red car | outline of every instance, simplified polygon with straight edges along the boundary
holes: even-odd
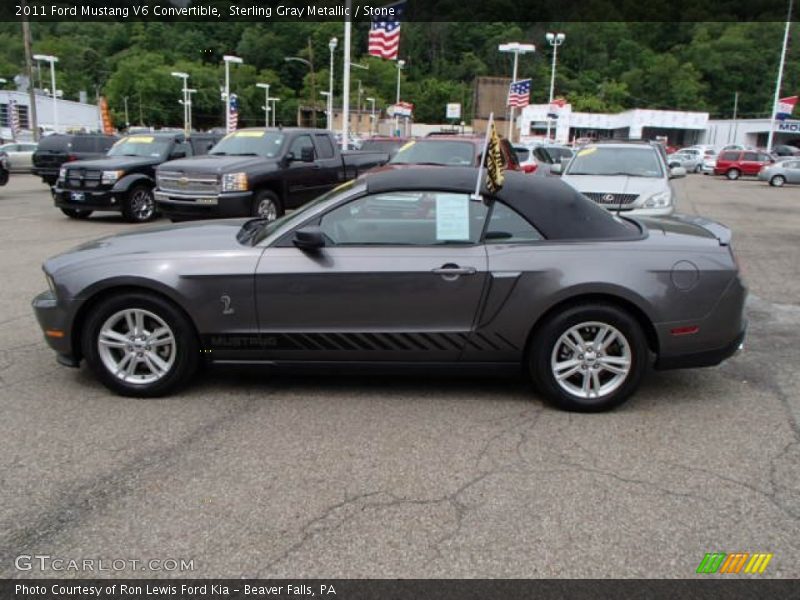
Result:
[[[771,156],[767,153],[753,150],[727,150],[720,153],[718,157],[714,171],[714,175],[724,175],[731,180],[735,180],[742,176],[757,176],[761,168],[774,162]]]

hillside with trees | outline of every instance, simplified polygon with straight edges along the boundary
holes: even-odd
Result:
[[[547,30],[564,31],[567,42],[559,49],[556,94],[566,97],[577,111],[617,111],[630,107],[710,111],[712,117],[730,117],[735,92],[739,91],[739,114],[743,117],[765,116],[769,113],[783,32],[783,22],[735,23],[648,23],[626,22],[586,23],[439,23],[404,23],[400,52],[407,65],[403,73],[402,98],[416,104],[415,119],[424,122],[442,122],[446,102],[462,102],[466,119],[471,116],[473,78],[480,75],[511,76],[511,57],[496,50],[499,43],[514,41],[535,42],[538,52],[520,58],[519,78],[533,78],[531,102],[546,102],[549,89],[551,50],[543,37]],[[223,79],[222,55],[238,54],[245,63],[232,69],[232,90],[239,95],[243,125],[263,124],[263,91],[254,85],[259,81],[271,84],[271,95],[279,97],[279,121],[293,125],[298,104],[308,105],[312,99],[312,77],[306,64],[284,61],[285,56],[298,56],[314,62],[317,105],[323,110],[319,91],[328,89],[329,38],[342,36],[341,22],[243,23],[33,23],[32,27],[34,52],[58,55],[58,86],[68,99],[77,99],[80,91],[86,91],[91,101],[98,94],[107,96],[117,126],[124,126],[123,99],[127,97],[131,124],[181,125],[180,81],[169,74],[176,69],[190,74],[189,86],[198,90],[193,99],[194,123],[202,128],[221,125],[223,109],[219,89]],[[367,23],[354,24],[353,61],[369,65],[369,70],[352,70],[351,106],[356,107],[360,79],[364,97],[375,96],[379,108],[394,102],[396,73],[394,62],[366,56]],[[0,22],[0,76],[9,80],[23,71],[23,46],[20,24]],[[800,33],[795,26],[784,77],[783,95],[800,93]],[[341,43],[337,50],[335,71],[337,106],[341,95]]]

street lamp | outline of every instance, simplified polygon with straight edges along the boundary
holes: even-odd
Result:
[[[51,79],[51,89],[56,91],[55,67],[55,63],[59,61],[58,57],[50,55],[36,54],[32,59],[39,61],[45,61],[50,63]],[[56,95],[54,92],[53,97],[53,130],[57,132],[58,126],[57,101]]]
[[[312,126],[316,129],[316,118],[317,114],[316,107],[315,72],[313,62],[303,58],[295,56],[284,57],[285,62],[300,62],[308,66],[310,70],[311,80],[311,100],[312,120]]]
[[[560,45],[562,45],[565,39],[565,34],[560,32],[556,33],[547,32],[546,35],[547,42],[553,47],[553,51],[549,99],[547,118],[547,138],[549,142],[550,137],[551,121],[550,112],[554,97],[554,82],[557,57],[557,50]]]
[[[399,117],[397,114],[397,106],[400,102],[400,94],[401,76],[401,72],[405,65],[405,61],[401,59],[396,62],[397,72],[396,97],[395,113],[394,126],[394,130],[393,135],[399,136]]]
[[[276,103],[280,101],[280,98],[276,97],[268,97],[267,102],[271,103],[272,122],[272,126],[275,127],[276,125]]]
[[[367,97],[366,100],[371,103],[370,124],[370,136],[374,136],[375,116],[375,105],[376,99],[373,97]]]
[[[187,85],[189,76],[186,72],[178,72],[176,71],[171,73],[172,76],[183,80],[183,84],[182,91],[183,98],[182,102],[184,111],[184,131],[188,136],[188,123],[189,119],[188,112],[188,95],[187,91],[188,87]]]
[[[129,98],[130,97],[126,96],[123,98],[124,102],[124,108],[126,125],[126,129],[129,129],[130,125],[129,119],[128,104],[128,100]]]
[[[192,99],[192,94],[197,93],[197,89],[190,88],[186,90],[187,96],[188,118],[188,122],[187,135],[191,135],[193,117],[192,116],[192,108],[193,104]]]
[[[517,78],[518,65],[519,55],[522,54],[535,52],[535,45],[531,44],[523,44],[516,42],[500,44],[498,48],[500,52],[513,53],[514,55],[512,83],[516,82]],[[510,108],[508,127],[507,130],[507,136],[511,141],[512,135],[512,130],[514,118],[515,107]]]
[[[223,59],[225,66],[225,88],[224,92],[225,98],[225,121],[226,133],[230,133],[231,130],[230,125],[230,63],[238,64],[242,64],[243,62],[242,58],[231,55],[224,55]]]
[[[326,98],[326,128],[331,131],[332,117],[332,113],[331,115],[332,107],[332,103],[330,100],[331,96],[330,92],[324,91],[320,91],[320,95]]]
[[[329,42],[330,58],[329,89],[327,98],[328,102],[328,116],[327,129],[332,131],[333,123],[333,100],[334,78],[334,53],[338,43],[337,37],[332,37]]]
[[[269,127],[269,94],[270,84],[264,83],[256,83],[256,87],[261,88],[265,90],[265,104],[263,107],[265,111],[265,127]]]

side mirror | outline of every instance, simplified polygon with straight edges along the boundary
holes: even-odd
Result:
[[[554,175],[561,175],[562,173],[563,167],[561,163],[557,162],[558,163],[553,163],[550,167],[550,173]]]
[[[314,162],[314,151],[313,147],[306,146],[301,149],[301,155],[300,160],[303,162]]]
[[[687,173],[685,168],[677,166],[679,167],[674,167],[670,169],[669,176],[670,179],[681,178],[685,177]]]
[[[295,231],[293,241],[294,245],[301,250],[310,251],[319,250],[325,246],[325,238],[319,226],[307,226]]]

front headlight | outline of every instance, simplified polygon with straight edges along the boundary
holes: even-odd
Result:
[[[230,192],[247,191],[248,187],[247,174],[242,172],[234,173],[224,174],[222,178],[221,192]]]
[[[101,184],[111,184],[115,183],[118,179],[122,177],[125,171],[119,170],[115,170],[111,171],[103,171],[101,177]]]
[[[55,282],[53,278],[49,273],[45,272],[44,274],[50,291],[55,295],[56,293],[56,289]]]
[[[667,190],[653,195],[645,201],[644,206],[646,208],[662,208],[670,206],[671,202],[671,191]]]

